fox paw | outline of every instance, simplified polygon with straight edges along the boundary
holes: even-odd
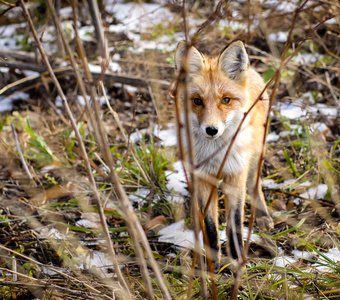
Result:
[[[269,230],[273,228],[274,228],[274,224],[272,218],[269,216],[261,216],[256,219],[256,223],[257,225],[260,229]]]

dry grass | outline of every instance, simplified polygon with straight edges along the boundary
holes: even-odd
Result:
[[[264,163],[263,177],[274,180],[276,187],[265,187],[265,193],[275,219],[275,229],[261,235],[288,254],[293,250],[309,251],[313,256],[299,259],[282,267],[272,262],[273,250],[265,245],[254,245],[247,240],[243,257],[238,263],[238,271],[234,276],[224,272],[226,266],[216,275],[206,272],[205,258],[196,239],[194,253],[156,240],[159,227],[177,220],[187,213],[185,207],[167,201],[173,191],[167,189],[165,171],[170,169],[176,155],[183,159],[182,141],[177,149],[162,147],[151,133],[137,145],[129,139],[129,134],[137,129],[152,128],[156,122],[163,124],[176,120],[175,104],[167,99],[166,82],[171,82],[174,76],[171,66],[172,52],[152,50],[137,54],[127,48],[132,42],[104,30],[110,17],[102,10],[102,23],[97,15],[95,24],[102,46],[81,40],[76,30],[74,39],[69,40],[51,0],[43,4],[33,1],[13,4],[0,0],[5,17],[28,24],[27,36],[33,37],[36,53],[29,43],[25,54],[0,53],[0,67],[12,65],[8,74],[1,74],[0,79],[4,86],[0,92],[8,95],[17,89],[27,88],[31,99],[19,105],[18,110],[1,116],[0,150],[3,155],[0,164],[1,191],[0,214],[0,273],[0,296],[5,299],[129,299],[133,298],[146,299],[282,299],[336,299],[340,293],[340,270],[338,264],[327,256],[328,249],[339,248],[339,118],[324,117],[321,113],[299,120],[286,118],[274,110],[266,125],[270,132],[294,131],[269,144]],[[212,52],[234,39],[246,41],[253,65],[260,71],[267,82],[271,104],[293,102],[309,91],[314,98],[301,104],[313,106],[312,101],[337,107],[340,95],[339,76],[339,27],[328,20],[338,19],[339,4],[327,1],[284,2],[275,6],[265,1],[244,3],[221,1],[214,7],[195,1],[184,10],[182,3],[174,1],[165,5],[177,16],[166,26],[162,24],[149,29],[144,38],[154,40],[164,34],[176,41],[176,33],[185,32],[187,43]],[[118,59],[125,77],[121,80],[138,86],[137,92],[114,83],[109,70],[109,50],[112,46],[125,57]],[[54,24],[58,37],[55,41],[64,48],[57,60],[44,52],[43,35],[49,23]],[[298,184],[309,181],[312,187],[327,184],[327,192],[319,199],[303,199],[300,194],[307,189]],[[193,152],[185,162],[192,203],[196,203]],[[43,75],[31,80],[28,75],[22,79],[15,70],[25,69],[29,61]],[[149,191],[142,201],[134,207],[128,197],[143,186]],[[194,204],[187,222],[192,224],[197,238],[201,222]],[[73,13],[70,22],[79,29],[77,20],[83,18],[79,3],[72,1]],[[107,257],[107,268],[90,265],[90,258],[103,254]],[[87,63],[98,62],[103,73],[94,76]],[[253,211],[246,207],[246,220],[251,232],[253,228]],[[315,122],[327,124],[326,130],[311,132]],[[273,41],[273,34],[284,31],[285,42]],[[81,219],[90,219],[95,225],[89,228],[78,225]],[[79,93],[87,104],[83,108],[74,100]],[[299,58],[310,55],[317,60],[299,63]],[[68,70],[59,74],[60,61],[67,63]],[[58,95],[63,102],[62,109],[56,107],[54,99]],[[296,181],[285,187],[278,185],[289,178]],[[108,106],[101,107],[96,100],[103,96]],[[40,15],[33,13],[36,5],[45,9]],[[202,19],[201,25],[192,25],[192,19]],[[179,140],[191,138],[190,130]],[[237,22],[238,27],[220,20]],[[280,5],[287,5],[287,10],[280,10]],[[88,1],[96,7],[97,1]]]

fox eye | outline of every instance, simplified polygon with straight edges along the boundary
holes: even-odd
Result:
[[[197,97],[196,96],[193,100],[193,103],[197,106],[199,106],[203,105],[203,102],[201,98]]]
[[[229,97],[224,97],[221,99],[221,103],[224,104],[228,104],[231,100],[231,98]]]

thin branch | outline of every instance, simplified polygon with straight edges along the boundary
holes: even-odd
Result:
[[[30,171],[25,158],[22,151],[21,146],[19,141],[18,136],[14,127],[12,123],[10,126],[11,126],[12,134],[15,141],[16,146],[20,159],[21,162],[25,172],[29,179],[33,182],[34,182],[33,177]]]

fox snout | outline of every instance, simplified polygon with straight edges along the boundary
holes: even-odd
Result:
[[[217,133],[218,135],[218,128],[214,127],[212,127],[208,126],[209,127],[206,127],[205,131],[207,132],[205,133],[212,137],[214,137]]]
[[[212,125],[213,124],[201,124],[201,126],[200,127],[206,137],[212,139],[216,139],[222,135],[224,130],[223,126],[220,126],[216,124]]]

